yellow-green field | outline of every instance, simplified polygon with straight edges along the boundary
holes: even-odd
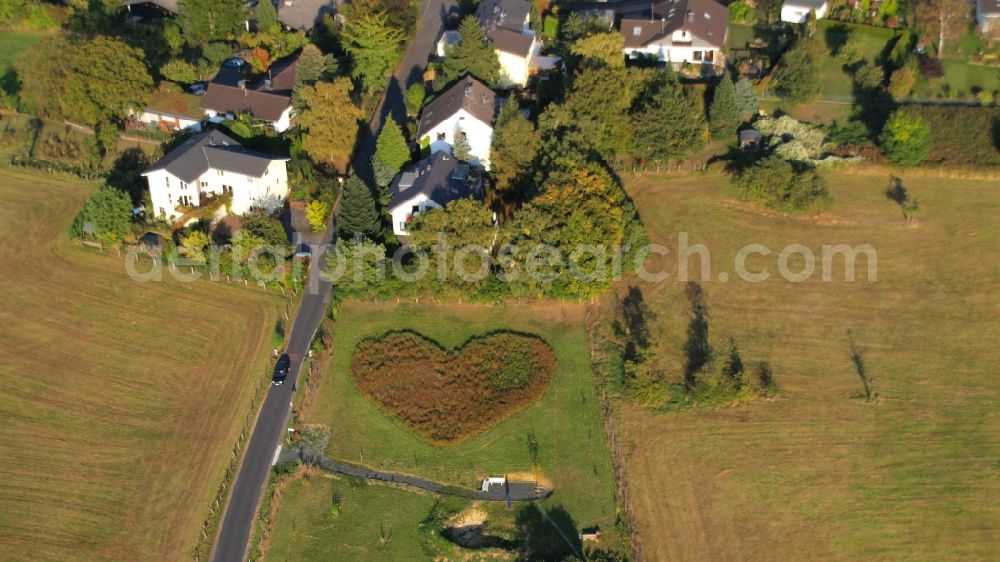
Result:
[[[688,311],[682,284],[676,281],[678,232],[711,249],[714,278],[725,271],[734,279],[733,257],[744,244],[765,243],[774,253],[749,261],[751,271],[769,270],[773,279],[754,284],[736,280],[703,282],[708,301],[710,331],[714,344],[735,336],[746,361],[769,360],[783,392],[778,399],[718,410],[666,413],[628,407],[623,410],[632,498],[636,506],[641,536],[648,560],[888,560],[983,560],[1000,558],[1000,258],[1000,182],[904,178],[904,184],[922,207],[915,225],[905,226],[897,206],[885,198],[887,175],[829,175],[829,186],[838,204],[820,218],[794,218],[754,209],[734,201],[724,175],[660,175],[625,180],[653,240],[670,246],[672,255],[652,261],[673,275],[665,284],[638,283],[654,312],[661,363],[671,377],[681,378]],[[878,252],[878,281],[844,281],[842,267],[834,268],[834,281],[791,283],[778,279],[777,252],[792,243],[802,243],[818,255],[822,244],[871,244]],[[880,398],[876,404],[857,399],[862,387],[849,359],[848,329],[854,333]]]
[[[252,390],[265,366],[270,335],[283,302],[278,297],[239,287],[213,283],[135,283],[125,275],[122,258],[102,256],[75,246],[65,236],[65,228],[95,185],[19,171],[0,171],[0,351],[0,560],[176,560],[190,557],[248,411]]]

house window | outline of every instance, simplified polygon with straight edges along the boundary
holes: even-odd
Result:
[[[264,176],[267,176],[269,173],[269,168],[267,169],[265,169]]]
[[[705,51],[704,61],[708,62],[714,62],[714,51],[708,50],[710,51]]]
[[[437,135],[437,139],[438,141],[442,141],[446,140],[446,133],[444,132],[439,132]]]
[[[165,183],[166,187],[170,188],[170,179],[168,175],[166,178],[165,176]]]
[[[411,213],[413,215],[417,215],[420,211],[420,209],[418,205],[414,205],[412,208]]]
[[[180,182],[180,186],[182,190],[186,190],[188,186],[187,183],[183,182]]]
[[[252,183],[254,182],[254,178],[249,176],[246,177],[248,183]]]
[[[399,223],[399,228],[400,232],[406,232],[406,223],[407,222],[403,221]]]
[[[693,60],[697,62],[698,62],[702,60],[702,51],[693,51]]]
[[[232,194],[233,190],[232,186],[227,185],[223,185],[222,187],[223,189],[223,193],[226,194]]]
[[[633,31],[633,35],[636,36],[640,36],[642,32],[642,27],[640,26],[634,26]]]
[[[223,176],[224,174],[223,170],[217,170],[217,176]]]
[[[208,186],[208,182],[206,181],[200,181],[200,187],[203,188],[207,188]]]
[[[163,207],[160,207],[159,210],[159,214],[161,217],[166,215],[165,210]]]

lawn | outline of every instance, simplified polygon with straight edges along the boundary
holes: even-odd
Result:
[[[408,304],[345,302],[339,315],[330,370],[324,375],[305,420],[329,426],[332,433],[327,454],[333,458],[363,463],[369,466],[413,474],[468,488],[477,487],[483,476],[533,469],[527,439],[532,433],[538,441],[538,463],[545,476],[552,481],[555,493],[542,503],[548,508],[563,507],[572,517],[577,528],[599,525],[605,531],[608,544],[616,544],[614,487],[610,461],[594,386],[582,306],[551,304],[498,307],[460,304]],[[363,338],[401,329],[412,329],[450,348],[458,347],[471,337],[497,330],[519,331],[539,335],[553,348],[558,364],[551,384],[541,399],[480,434],[451,446],[436,446],[378,408],[360,393],[349,371],[353,350]]]
[[[65,238],[65,230],[94,184],[0,168],[0,292],[5,296],[0,318],[0,436],[0,558],[7,560],[178,560],[190,557],[229,460],[230,452],[248,413],[253,388],[265,369],[270,334],[284,300],[255,290],[215,283],[134,282],[126,276],[121,258],[79,248]]]
[[[0,30],[0,79],[2,79],[12,67],[17,58],[46,35],[38,33],[4,30]]]
[[[817,34],[827,47],[828,51],[820,62],[819,69],[822,98],[849,102],[853,95],[853,83],[851,75],[844,71],[842,61],[835,55],[850,36],[858,37],[862,52],[870,63],[876,61],[883,53],[895,35],[891,29],[835,22],[827,20],[818,22]]]
[[[279,516],[269,543],[266,560],[282,562],[300,560],[369,560],[411,562],[415,560],[415,553],[422,553],[420,530],[417,524],[427,517],[435,503],[435,496],[380,484],[372,484],[356,479],[347,480],[328,476],[315,477],[293,480],[281,494]],[[341,496],[340,512],[336,517],[331,514],[331,498],[335,488]],[[379,541],[386,533],[391,534],[391,541],[383,545]]]
[[[884,197],[888,176],[843,174],[827,178],[838,205],[819,219],[785,217],[735,203],[723,175],[654,175],[625,180],[652,238],[673,250],[670,256],[649,266],[677,274],[677,232],[688,232],[691,244],[702,243],[712,252],[712,277],[733,272],[733,257],[742,245],[761,242],[774,253],[749,261],[750,271],[768,270],[774,278],[762,283],[708,281],[702,284],[708,299],[710,332],[715,344],[734,336],[746,361],[770,360],[783,393],[779,399],[711,411],[670,413],[627,407],[622,412],[629,452],[628,475],[648,560],[763,559],[786,560],[995,559],[1000,558],[1000,406],[996,366],[1000,360],[1000,261],[1000,182],[905,177],[903,181],[922,208],[915,225],[905,226],[897,207]],[[878,281],[843,282],[842,268],[834,268],[833,281],[789,282],[777,279],[777,255],[781,248],[799,242],[818,254],[821,244],[871,244],[878,252]],[[663,284],[638,283],[653,312],[662,365],[670,377],[682,377],[682,351],[688,314],[682,284],[672,278]],[[853,331],[880,398],[876,404],[856,399],[862,388],[850,362],[847,330]]]

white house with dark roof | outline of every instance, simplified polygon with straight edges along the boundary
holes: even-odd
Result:
[[[725,67],[724,48],[728,30],[728,9],[714,0],[666,0],[652,5],[647,16],[639,17],[632,15],[622,18],[620,31],[624,39],[624,53],[628,58],[652,57],[661,62],[671,62],[677,64],[687,63]]]
[[[467,76],[442,92],[424,107],[421,114],[417,137],[422,145],[429,147],[431,154],[442,152],[451,153],[456,140],[456,135],[464,135],[469,145],[473,164],[489,170],[489,157],[494,124],[498,108],[498,100],[496,94],[482,82]]]
[[[481,183],[477,175],[470,171],[470,166],[466,163],[458,161],[445,152],[438,152],[406,169],[396,177],[390,187],[390,197],[389,208],[392,218],[393,232],[398,236],[406,236],[408,232],[408,225],[417,216],[431,209],[444,207],[453,200],[473,197],[478,199],[482,197]]]
[[[785,0],[781,9],[781,20],[785,22],[801,24],[807,20],[809,12],[814,11],[818,20],[826,16],[829,8],[829,4],[828,0]]]
[[[268,123],[279,133],[289,129],[293,121],[291,97],[295,82],[298,54],[273,63],[266,75],[254,84],[248,83],[245,72],[247,65],[237,68],[224,64],[216,76],[209,84],[206,92],[201,101],[201,106],[208,118],[246,113]]]
[[[237,141],[217,130],[211,130],[189,138],[141,174],[147,178],[153,207],[151,211],[156,216],[170,219],[182,215],[178,207],[198,207],[223,194],[231,194],[230,210],[234,214],[243,214],[255,207],[273,212],[282,206],[289,193],[286,165],[287,158],[244,149]]]
[[[483,0],[477,8],[476,16],[486,35],[493,42],[501,67],[501,86],[506,87],[517,85],[524,87],[527,83],[531,70],[532,59],[540,54],[541,45],[530,28],[531,3],[527,0]]]

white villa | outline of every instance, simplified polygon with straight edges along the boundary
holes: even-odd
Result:
[[[702,64],[725,68],[725,60],[723,52],[728,30],[728,9],[714,0],[665,0],[653,5],[644,17],[622,16],[620,31],[624,39],[624,55],[630,58],[652,57],[661,62]]]
[[[289,193],[286,166],[287,158],[246,150],[235,140],[215,129],[193,136],[141,174],[147,178],[153,206],[151,214],[170,220],[183,215],[181,208],[192,208],[201,206],[223,194],[231,195],[230,211],[234,214],[243,214],[255,207],[273,212],[282,206]]]
[[[470,163],[488,170],[493,128],[498,107],[497,95],[483,83],[471,77],[466,77],[453,85],[425,106],[421,114],[417,137],[422,146],[428,146],[432,155],[441,151],[451,154],[457,135],[463,135],[468,143],[472,157]]]
[[[440,208],[457,199],[473,197],[482,198],[481,185],[478,176],[470,172],[470,166],[453,158],[446,152],[439,152],[431,156],[419,161],[399,174],[391,184],[389,209],[392,217],[393,232],[398,236],[407,236],[409,223],[420,214],[434,208]]]

